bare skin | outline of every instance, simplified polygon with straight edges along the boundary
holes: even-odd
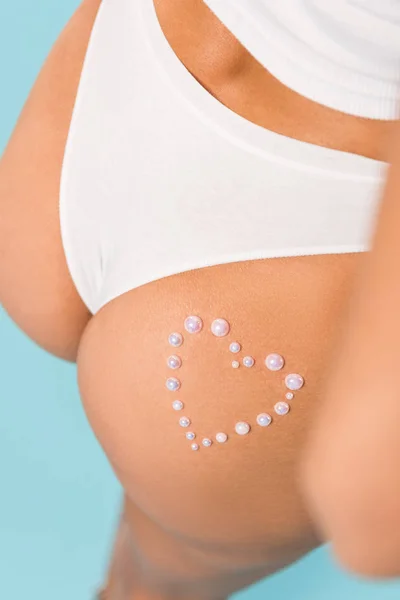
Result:
[[[61,36],[48,59],[26,105],[0,165],[0,300],[16,323],[43,348],[77,364],[82,399],[91,424],[125,490],[124,509],[107,585],[109,600],[221,599],[292,562],[324,541],[316,532],[302,498],[298,477],[299,461],[321,394],[322,383],[337,330],[343,326],[343,314],[364,255],[317,256],[253,261],[198,270],[157,281],[116,298],[91,317],[75,290],[65,264],[58,223],[58,193],[62,158],[82,63],[99,0],[86,0]],[[210,319],[222,312],[254,356],[263,357],[266,347],[281,351],[289,365],[306,376],[307,385],[299,394],[290,417],[275,424],[267,438],[260,429],[244,439],[234,438],[216,453],[187,453],[187,442],[177,433],[176,417],[168,408],[169,392],[163,389],[168,332],[179,328],[188,312]],[[156,6],[161,25],[176,54],[202,86],[228,107],[265,128],[312,143],[385,160],[392,123],[359,119],[322,107],[291,92],[267,73],[227,31],[199,0],[157,0]],[[239,419],[245,420],[273,405],[265,405],[266,385],[262,369],[256,366],[250,374],[242,369],[234,381],[230,365],[224,366],[222,349],[206,334],[198,344],[189,338],[180,353],[191,365],[185,373],[185,387],[193,402],[191,413],[200,435],[206,435],[215,424],[225,429]],[[279,382],[267,389],[272,395],[280,391]]]
[[[304,489],[320,531],[331,540],[336,554],[344,565],[357,573],[375,577],[398,577],[400,573],[400,476],[399,466],[400,446],[399,433],[400,411],[398,377],[400,360],[399,341],[399,311],[400,297],[399,274],[400,239],[399,234],[400,212],[400,120],[393,138],[390,170],[372,249],[358,275],[342,334],[338,339],[335,357],[325,390],[323,408],[310,437],[301,471]],[[334,500],[339,497],[343,500],[339,504]]]

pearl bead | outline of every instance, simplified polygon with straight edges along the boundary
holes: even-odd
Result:
[[[302,376],[298,374],[290,374],[285,377],[285,383],[287,388],[294,391],[298,390],[302,388],[304,384],[304,380]]]
[[[172,378],[168,378],[166,382],[166,386],[169,391],[176,391],[180,388],[181,384],[181,383],[177,378],[171,377]]]
[[[294,398],[294,394],[291,392],[289,392],[285,394],[286,399],[288,400],[292,400]]]
[[[239,362],[235,360],[236,361],[232,361],[232,367],[236,369],[239,368],[240,364]]]
[[[190,441],[194,440],[196,438],[196,434],[193,432],[187,432],[186,435],[186,439],[188,439]]]
[[[175,400],[172,404],[172,406],[175,411],[179,411],[183,409],[184,405],[183,404],[180,400]]]
[[[202,445],[206,447],[210,447],[212,444],[212,440],[208,438],[204,438],[202,441]]]
[[[181,334],[179,333],[171,333],[168,338],[168,341],[171,346],[175,347],[179,347],[181,346],[183,342],[183,338]]]
[[[254,358],[250,356],[247,356],[243,358],[243,365],[248,368],[252,368],[255,363],[255,362]]]
[[[240,352],[241,348],[241,345],[237,342],[232,342],[229,347],[230,352],[235,353],[236,353]]]
[[[197,316],[191,316],[187,317],[184,323],[185,330],[189,332],[190,333],[197,333],[201,331],[203,327],[203,322],[201,318]]]
[[[179,425],[182,427],[188,427],[191,423],[190,419],[186,417],[181,417],[179,420]]]
[[[193,443],[192,445],[191,443],[191,448],[194,452],[195,451],[199,450],[199,445],[197,443]]]
[[[272,371],[278,371],[282,369],[285,363],[284,359],[281,355],[274,353],[268,355],[265,360],[265,364],[268,369]]]
[[[259,426],[265,427],[270,425],[272,421],[272,419],[270,415],[266,413],[262,413],[257,416],[257,422]]]
[[[215,320],[214,320],[211,325],[211,332],[217,337],[222,337],[226,336],[229,333],[230,329],[230,325],[225,319],[219,318]]]
[[[227,434],[221,432],[216,434],[216,441],[219,443],[224,443],[226,442],[228,438]]]
[[[167,366],[171,369],[175,370],[180,368],[182,364],[182,361],[180,357],[176,355],[172,355],[168,357],[167,362]]]
[[[288,404],[285,402],[279,402],[275,404],[274,408],[275,412],[279,415],[285,415],[289,412],[290,408]]]
[[[250,430],[250,426],[248,423],[244,422],[238,422],[237,424],[236,422],[235,429],[236,433],[240,435],[244,435],[248,434]]]

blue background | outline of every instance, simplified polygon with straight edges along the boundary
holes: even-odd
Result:
[[[102,577],[106,567],[120,503],[120,491],[106,460],[87,424],[79,401],[74,366],[52,357],[39,349],[20,332],[0,307],[0,597],[9,600],[89,600]],[[58,33],[78,4],[78,0],[0,0],[0,153],[4,147],[36,75]],[[400,598],[400,583],[373,584],[359,581],[344,574],[333,563],[327,550],[321,549],[293,567],[238,595],[239,600],[254,600],[265,598],[284,600],[392,600]]]

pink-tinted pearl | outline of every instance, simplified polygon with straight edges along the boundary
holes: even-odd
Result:
[[[241,347],[240,343],[236,342],[232,342],[229,347],[230,352],[235,353],[236,353],[240,352],[241,348]]]
[[[184,326],[186,328],[184,329],[190,333],[197,333],[201,331],[203,327],[203,322],[201,318],[197,316],[190,316],[185,319]]]
[[[199,445],[196,443],[192,443],[191,445],[191,449],[194,451],[198,451],[199,449]]]
[[[211,325],[211,332],[217,337],[222,337],[226,336],[229,332],[230,331],[230,327],[229,322],[222,318],[218,318],[213,321]]]
[[[180,357],[176,355],[172,355],[168,357],[167,362],[167,366],[171,369],[175,370],[180,368],[182,364],[182,361]]]
[[[265,413],[262,413],[257,416],[257,424],[263,427],[269,426],[271,424],[272,420],[271,416],[269,414]]]
[[[240,435],[244,435],[248,434],[250,430],[250,426],[248,423],[244,422],[238,422],[237,424],[236,422],[235,429],[236,433]]]
[[[224,432],[220,432],[216,434],[216,441],[219,443],[224,443],[226,442],[228,438],[227,434],[223,433]]]
[[[289,405],[285,402],[279,402],[275,404],[274,409],[277,414],[283,416],[281,415],[285,415],[289,412],[290,408]]]
[[[302,376],[298,374],[290,374],[285,377],[285,383],[287,388],[294,391],[298,390],[302,388],[304,384],[304,380]]]
[[[254,366],[255,362],[254,358],[250,356],[245,356],[242,361],[244,366],[248,368],[250,368]]]
[[[168,341],[170,345],[175,347],[179,347],[181,346],[183,342],[183,338],[181,334],[179,333],[173,333],[169,335]]]
[[[265,364],[268,369],[272,371],[278,371],[282,369],[285,363],[284,358],[280,355],[276,353],[272,353],[267,356],[265,360]]]
[[[173,400],[172,406],[175,411],[179,411],[183,409],[184,407],[184,403],[179,400],[175,400],[174,402]]]
[[[292,400],[294,398],[294,394],[291,392],[287,392],[285,395],[286,399],[288,400]]]
[[[169,391],[176,391],[180,388],[181,384],[180,380],[176,378],[172,377],[170,378],[168,378],[166,382],[166,386]]]

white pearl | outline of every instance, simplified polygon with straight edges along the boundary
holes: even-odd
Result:
[[[197,443],[193,443],[192,445],[191,443],[191,448],[194,452],[195,451],[199,450],[199,445]]]
[[[302,376],[298,374],[290,374],[285,377],[285,383],[287,388],[294,391],[298,390],[302,388],[304,384],[304,380]]]
[[[167,362],[167,366],[173,370],[178,369],[181,367],[182,363],[182,361],[180,357],[176,355],[172,355],[168,357]]]
[[[232,361],[232,367],[236,369],[239,368],[240,364],[239,362],[235,360],[236,361]]]
[[[215,320],[214,320],[211,325],[211,332],[217,337],[222,337],[226,336],[229,333],[230,329],[230,325],[225,319],[219,318]]]
[[[272,419],[270,415],[266,413],[262,413],[257,416],[257,422],[259,426],[265,427],[270,425],[272,421]]]
[[[201,318],[197,316],[191,316],[187,317],[184,323],[185,330],[189,332],[190,333],[197,333],[201,331],[203,327],[203,322]]]
[[[244,422],[237,422],[235,426],[235,431],[240,435],[244,435],[248,434],[250,430],[250,426],[248,423]]]
[[[243,365],[248,368],[251,368],[255,363],[255,362],[254,358],[250,356],[247,356],[243,358]]]
[[[181,417],[179,420],[179,425],[182,427],[188,427],[191,423],[190,419],[186,417]]]
[[[226,442],[228,438],[227,434],[221,432],[216,434],[216,441],[219,443],[224,443]]]
[[[206,447],[210,447],[212,444],[212,440],[208,438],[204,438],[202,441],[202,445]]]
[[[281,355],[274,353],[272,353],[267,356],[265,360],[265,364],[268,369],[272,371],[278,371],[282,369],[285,363],[284,359]]]
[[[181,346],[183,342],[183,338],[181,334],[179,333],[173,333],[169,335],[168,340],[169,344],[174,347],[179,347]]]
[[[196,434],[193,432],[187,432],[186,435],[186,439],[190,440],[191,441],[195,439],[196,438]]]
[[[230,352],[235,353],[236,353],[240,352],[241,348],[241,347],[240,343],[236,342],[232,342],[229,347]]]
[[[176,391],[180,388],[181,384],[181,383],[177,378],[171,377],[172,378],[168,378],[166,382],[166,386],[169,391]]]
[[[183,409],[184,405],[183,404],[180,400],[175,400],[172,404],[172,406],[175,411],[179,411]]]
[[[285,415],[289,412],[290,408],[288,404],[285,402],[279,402],[275,404],[274,408],[275,412],[279,415]]]
[[[292,400],[294,398],[294,394],[291,392],[287,392],[285,395],[286,399],[288,400]]]

